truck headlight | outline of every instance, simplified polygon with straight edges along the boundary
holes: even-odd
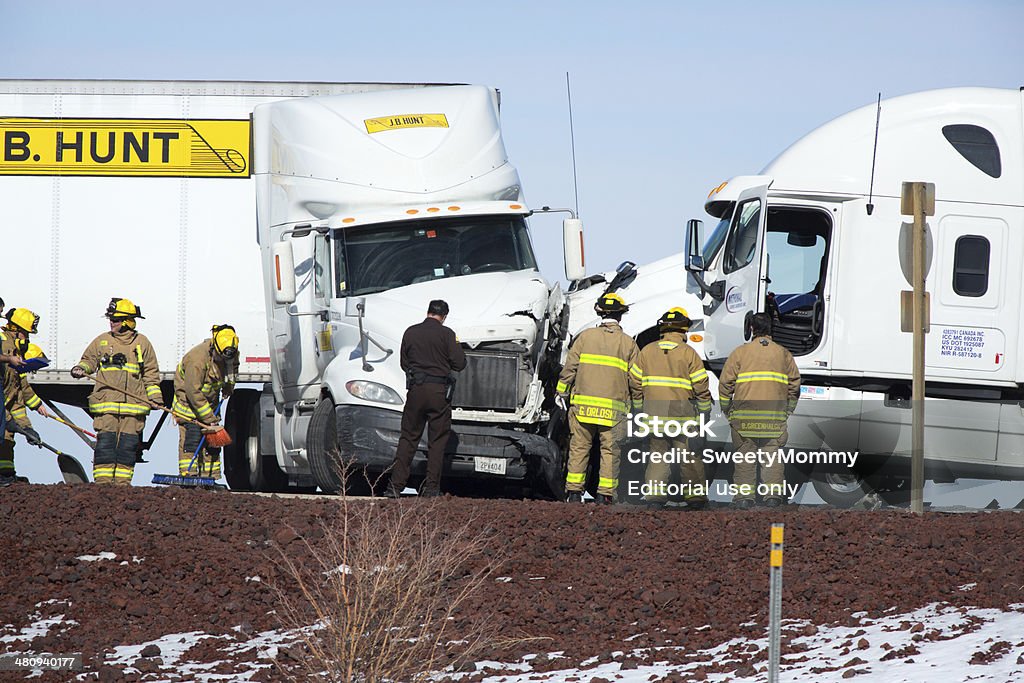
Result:
[[[391,404],[398,404],[402,403],[402,399],[396,391],[385,385],[374,382],[362,380],[354,380],[346,383],[346,388],[353,396],[367,401]]]

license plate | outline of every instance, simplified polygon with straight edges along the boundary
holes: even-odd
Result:
[[[505,475],[507,461],[503,458],[497,458],[474,456],[474,468],[476,472],[480,472],[501,475]]]

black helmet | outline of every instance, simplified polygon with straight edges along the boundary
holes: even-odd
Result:
[[[680,307],[674,307],[662,315],[658,321],[659,328],[666,330],[673,329],[683,331],[688,330],[692,322],[686,310]]]
[[[595,305],[595,311],[599,313],[624,313],[630,309],[622,297],[618,294],[613,292],[608,292],[599,297]]]

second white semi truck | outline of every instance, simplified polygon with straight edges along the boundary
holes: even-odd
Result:
[[[813,473],[818,491],[828,502],[851,503],[869,490],[905,492],[909,480],[911,335],[900,331],[900,291],[910,289],[901,260],[911,218],[900,214],[901,183],[920,180],[935,183],[935,215],[928,218],[930,322],[926,345],[926,476],[942,482],[957,478],[1024,479],[1024,362],[1024,338],[1021,334],[1022,260],[1024,245],[1024,93],[1016,90],[958,88],[918,93],[881,101],[841,116],[798,140],[755,176],[737,176],[711,190],[705,209],[719,223],[703,241],[698,224],[690,221],[687,259],[692,291],[703,294],[705,321],[704,347],[709,365],[720,370],[730,352],[749,337],[749,317],[764,310],[774,316],[774,339],[791,350],[803,375],[804,393],[789,428],[791,447],[859,450],[858,468],[820,469]]]

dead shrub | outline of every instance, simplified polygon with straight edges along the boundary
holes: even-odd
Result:
[[[284,627],[294,632],[301,647],[290,648],[288,656],[296,662],[287,668],[305,680],[370,683],[421,681],[449,667],[461,668],[473,662],[476,654],[498,642],[490,637],[497,629],[487,618],[467,615],[461,610],[470,598],[492,580],[500,563],[487,525],[452,521],[441,498],[428,501],[354,500],[343,495],[336,518],[320,520],[323,534],[318,540],[304,539],[308,558],[301,560],[284,548],[278,548],[281,579],[273,586],[278,598],[278,612]]]

